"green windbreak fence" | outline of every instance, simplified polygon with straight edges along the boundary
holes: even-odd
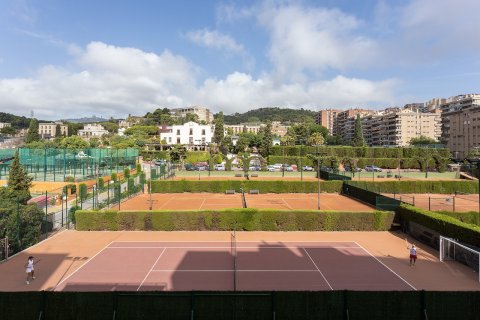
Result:
[[[400,205],[401,201],[393,198],[387,197],[378,193],[374,191],[369,190],[353,185],[345,181],[342,186],[342,194],[350,196],[359,200],[365,202],[374,206],[379,210],[392,211],[396,210]]]
[[[20,162],[35,181],[59,181],[74,180],[79,181],[83,180],[94,179],[99,176],[106,175],[116,172],[122,171],[126,167],[134,168],[138,157],[138,150],[133,148],[129,149],[115,149],[97,148],[75,149],[59,149],[51,148],[41,149],[19,148]],[[4,179],[8,174],[10,160],[0,165],[0,179]],[[8,159],[14,156],[16,149],[9,149],[7,150],[0,150],[0,159]]]
[[[353,179],[349,176],[332,172],[321,170],[320,171],[320,178],[324,179],[325,180],[339,180],[346,181],[351,180]]]
[[[455,319],[469,320],[478,319],[480,302],[480,291],[470,292],[382,291],[343,291],[291,292],[159,292],[152,291],[140,292],[55,292],[51,291],[35,292],[0,292],[0,307],[2,319],[14,320],[19,319],[86,319],[90,320],[103,319],[121,320],[126,319],[189,319],[196,320],[211,319],[222,320],[257,319],[261,320],[282,319],[386,319],[394,320]],[[71,289],[80,291],[81,287]],[[29,307],[24,307],[27,300]]]

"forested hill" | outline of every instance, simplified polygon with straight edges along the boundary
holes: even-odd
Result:
[[[12,114],[1,112],[0,113],[0,122],[9,123],[11,123],[11,126],[16,129],[28,128],[30,123],[30,118],[29,118],[22,116],[17,116]]]
[[[268,108],[261,108],[248,111],[244,113],[237,113],[230,115],[225,115],[224,120],[225,124],[237,124],[251,122],[279,121],[284,123],[285,122],[296,122],[298,123],[306,121],[310,122],[314,120],[316,116],[317,112],[309,110],[303,109],[294,109],[274,107]]]

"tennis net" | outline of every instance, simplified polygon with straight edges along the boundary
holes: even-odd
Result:
[[[455,192],[455,197],[458,198],[465,200],[466,200],[474,202],[479,202],[478,194],[470,194],[462,192],[456,191]]]
[[[247,204],[244,190],[242,188],[242,202],[243,208],[247,208]]]
[[[236,237],[236,233],[234,230],[232,234],[231,232],[231,252],[233,259],[233,286],[235,292],[236,290],[236,280],[237,260],[237,252]]]

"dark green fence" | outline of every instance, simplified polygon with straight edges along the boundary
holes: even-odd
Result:
[[[363,202],[370,204],[374,206],[379,210],[394,211],[401,205],[401,201],[382,195],[381,194],[352,184],[348,182],[344,182],[342,186],[342,194],[355,198]]]
[[[227,319],[237,320],[244,319],[274,320],[291,319],[375,319],[406,320],[441,319],[477,319],[480,312],[480,291],[472,292],[455,292],[391,291],[385,292],[367,291],[273,292],[99,292],[45,292],[0,292],[0,316],[4,319],[14,320],[23,319],[95,320],[100,319],[118,320],[129,319],[188,319],[193,320],[214,319],[218,320]]]
[[[332,172],[321,170],[320,171],[320,178],[324,179],[325,180],[337,180],[348,181],[353,179],[349,176],[344,175]]]

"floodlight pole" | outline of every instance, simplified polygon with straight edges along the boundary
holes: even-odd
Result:
[[[320,190],[321,186],[320,181],[320,161],[320,154],[318,149],[318,145],[316,145],[317,149],[317,179],[318,183],[317,198],[317,209],[320,210]]]

